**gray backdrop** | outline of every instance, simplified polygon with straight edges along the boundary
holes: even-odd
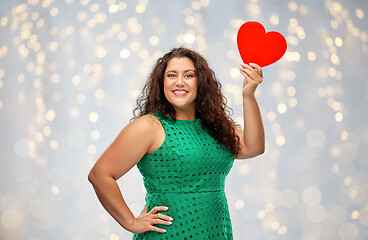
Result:
[[[253,159],[236,161],[226,181],[226,188],[235,239],[337,240],[368,239],[368,160],[368,77],[368,29],[367,24],[368,2],[361,0],[290,1],[274,0],[228,1],[200,0],[196,1],[38,0],[19,1],[1,0],[0,5],[0,197],[0,239],[90,239],[130,239],[132,235],[119,226],[102,208],[86,176],[94,163],[131,118],[136,97],[156,59],[171,48],[183,45],[195,49],[205,56],[223,85],[223,92],[234,111],[232,117],[242,124],[242,78],[239,73],[240,58],[236,44],[236,34],[242,23],[252,20],[260,21],[268,31],[274,30],[283,34],[288,42],[287,52],[279,62],[264,68],[264,80],[256,92],[263,118],[266,134],[266,150],[264,154]],[[143,209],[145,192],[141,175],[135,167],[118,181],[125,199],[136,216]]]

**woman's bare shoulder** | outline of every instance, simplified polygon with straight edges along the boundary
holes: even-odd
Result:
[[[144,155],[150,150],[156,139],[159,120],[155,116],[149,115],[144,115],[134,120],[123,128],[115,139],[100,157],[93,168],[93,172],[107,172],[116,179],[120,178],[124,174],[141,160]]]
[[[138,128],[139,128],[143,130],[156,130],[161,124],[160,125],[160,120],[155,116],[151,114],[147,114],[139,117],[129,124],[130,125],[134,125],[131,127]]]

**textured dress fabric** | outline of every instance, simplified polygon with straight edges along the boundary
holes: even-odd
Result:
[[[177,120],[158,113],[151,113],[159,119],[165,130],[165,139],[162,145],[152,153],[144,156],[137,165],[140,172],[143,176],[144,185],[147,192],[145,199],[149,211],[156,206],[167,206],[169,210],[159,212],[173,218],[172,225],[155,224],[160,228],[166,229],[166,233],[151,231],[133,235],[133,240],[200,240],[204,239],[227,240],[233,240],[232,228],[227,201],[225,194],[225,179],[234,163],[234,158],[230,151],[222,144],[217,143],[215,139],[201,126],[200,119],[186,120]]]

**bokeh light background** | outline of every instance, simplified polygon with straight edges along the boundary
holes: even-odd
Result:
[[[287,38],[288,49],[285,55],[278,63],[264,68],[264,81],[256,91],[266,131],[266,153],[251,160],[236,161],[227,179],[226,188],[235,239],[288,239],[307,240],[368,239],[368,55],[368,1],[361,0],[289,1],[277,0],[221,1],[199,0],[195,1],[39,0],[18,1],[2,0],[0,4],[0,119],[1,123],[0,206],[0,239],[107,239],[111,240],[130,239],[132,234],[121,228],[102,208],[87,178],[90,168],[130,119],[136,98],[156,59],[171,48],[183,45],[195,49],[205,56],[223,85],[223,92],[234,111],[232,117],[242,124],[242,79],[239,73],[240,58],[236,44],[237,29],[246,21],[253,20],[261,21],[268,31],[277,30]],[[141,175],[135,167],[118,181],[125,199],[135,216],[143,209],[145,192]]]

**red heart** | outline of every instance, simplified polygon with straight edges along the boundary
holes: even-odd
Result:
[[[250,21],[243,24],[238,31],[237,39],[237,43],[241,58],[245,64],[255,63],[262,67],[272,64],[279,60],[284,54],[287,48],[287,44],[285,38],[280,33],[273,31],[266,33],[265,29],[262,24],[254,21]]]

